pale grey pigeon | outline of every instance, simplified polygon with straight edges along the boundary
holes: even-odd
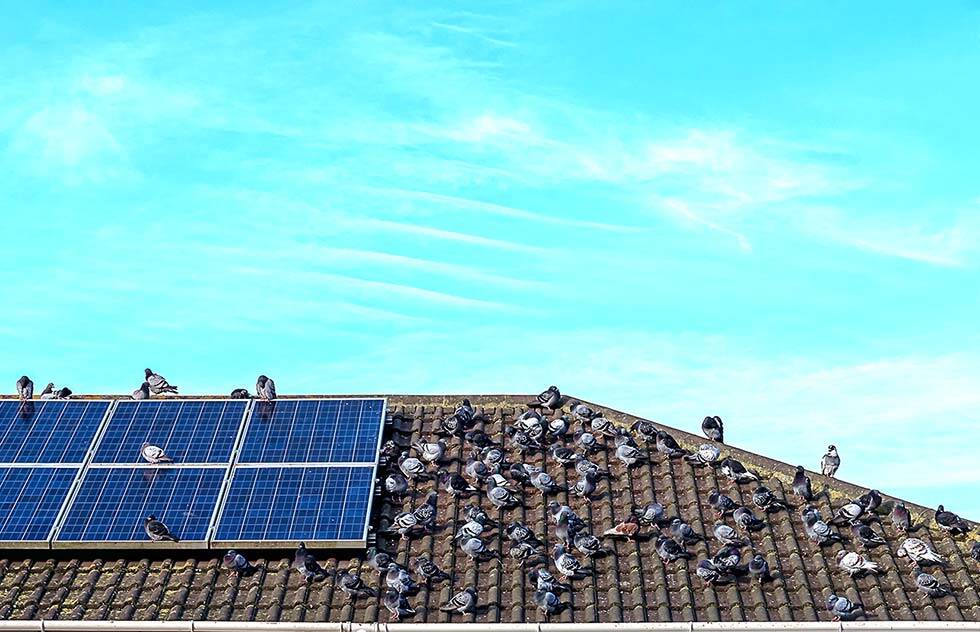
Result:
[[[140,452],[143,459],[152,464],[169,463],[173,462],[172,458],[166,454],[164,450],[158,446],[145,442],[141,446],[141,450]]]
[[[821,458],[821,472],[824,476],[833,477],[839,468],[841,461],[837,449],[834,445],[829,445],[827,453]]]
[[[132,400],[144,400],[149,399],[151,395],[150,391],[150,387],[148,382],[144,381],[139,388],[133,391],[132,396]]]
[[[170,385],[166,379],[160,375],[154,372],[150,368],[146,368],[144,372],[145,374],[145,381],[148,383],[150,391],[154,394],[171,393],[176,394],[178,391],[178,387]]]

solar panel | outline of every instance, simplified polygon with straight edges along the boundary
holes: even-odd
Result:
[[[124,467],[120,468],[90,467],[86,472],[55,539],[55,543],[76,542],[97,542],[101,546],[115,544],[124,546],[150,542],[143,527],[145,516],[152,514],[165,523],[177,537],[196,546],[206,547],[207,535],[227,468],[213,467]]]
[[[85,457],[110,405],[109,401],[26,401],[6,400],[0,402],[0,463],[19,464],[30,463],[59,464],[81,464]]]
[[[241,463],[376,463],[378,458],[378,443],[383,422],[384,399],[353,399],[325,400],[279,400],[272,402],[256,402],[243,439],[239,459]]]
[[[269,546],[284,545],[293,546],[297,541],[336,546],[360,544],[365,540],[370,501],[374,479],[374,466],[310,467],[240,467],[235,470],[213,539],[215,546],[238,546],[252,542],[262,542]]]
[[[143,463],[139,452],[144,441],[159,446],[177,463],[229,463],[248,403],[241,400],[171,400],[167,401],[122,401],[118,402],[107,423],[105,432],[99,442],[93,462],[103,464]]]
[[[73,467],[46,467],[42,468],[22,467],[0,467],[0,542],[17,542],[20,546],[29,543],[46,544],[61,508],[80,469]]]

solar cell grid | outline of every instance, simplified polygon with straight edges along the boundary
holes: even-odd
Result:
[[[78,472],[78,468],[54,468],[0,467],[0,541],[30,541],[45,542],[48,537],[63,503]]]
[[[0,401],[0,463],[43,463],[82,464],[109,406],[109,401],[34,401],[22,402],[14,400]]]

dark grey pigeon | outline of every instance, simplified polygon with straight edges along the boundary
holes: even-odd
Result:
[[[437,499],[438,495],[436,491],[430,491],[427,496],[425,502],[414,510],[413,514],[417,519],[419,524],[429,530],[433,528],[437,511]]]
[[[937,598],[952,595],[949,587],[940,583],[938,579],[933,575],[925,572],[920,569],[916,569],[911,572],[914,579],[918,590],[933,598]]]
[[[980,563],[980,541],[976,541],[972,543],[970,556],[974,559]]]
[[[883,501],[883,498],[879,490],[872,489],[865,493],[853,501],[864,507],[866,513],[873,514],[881,505]]]
[[[806,474],[803,466],[797,466],[792,485],[794,493],[808,503],[813,499],[813,495],[810,478]]]
[[[841,621],[851,621],[855,620],[863,614],[863,607],[859,604],[855,604],[846,598],[831,594],[828,598],[826,605],[827,610],[832,614],[834,622]]]
[[[726,545],[741,546],[745,545],[745,541],[741,539],[733,528],[720,521],[715,523],[713,530],[713,533],[716,539],[721,543]]]
[[[451,473],[441,468],[437,473],[440,484],[444,490],[454,497],[467,496],[478,491],[477,489],[469,484],[466,479],[456,473]]]
[[[427,583],[431,583],[443,580],[450,580],[451,576],[442,570],[432,561],[428,557],[423,555],[418,557],[415,564],[415,570]]]
[[[553,556],[555,567],[560,575],[567,579],[576,577],[581,567],[580,562],[573,556],[565,551],[565,546],[558,544],[554,547]]]
[[[507,526],[504,531],[510,540],[516,543],[529,542],[538,542],[538,538],[536,537],[531,529],[519,521],[515,521]]]
[[[574,548],[587,557],[591,558],[603,551],[601,541],[593,535],[584,533],[578,534],[574,537]]]
[[[533,557],[539,554],[536,547],[529,542],[520,542],[518,543],[512,543],[508,551],[508,555],[513,559],[522,565],[528,562]]]
[[[767,513],[777,512],[781,509],[789,509],[790,505],[785,501],[777,497],[771,490],[764,486],[759,486],[753,491],[752,498],[754,504]]]
[[[461,614],[465,614],[474,611],[476,607],[477,596],[475,588],[467,587],[462,591],[452,596],[448,602],[439,608],[441,611]]]
[[[689,559],[694,556],[680,544],[674,540],[670,539],[662,535],[656,539],[656,549],[658,554],[665,563],[672,562],[681,559]]]
[[[367,598],[376,596],[375,591],[366,585],[363,580],[355,569],[348,569],[340,572],[337,576],[338,583],[349,601],[353,601],[359,598]]]
[[[708,501],[709,503],[715,511],[718,517],[733,513],[734,511],[739,505],[728,496],[719,492],[718,490],[713,490],[708,497]]]
[[[585,457],[575,452],[571,449],[560,444],[556,443],[551,446],[550,455],[555,461],[561,465],[573,464]]]
[[[906,533],[910,531],[912,526],[911,515],[908,509],[901,503],[896,503],[891,511],[890,518],[893,526],[898,530]]]
[[[645,525],[662,525],[665,521],[665,513],[663,505],[657,502],[649,502],[644,507],[634,509],[634,514],[639,518],[639,522]]]
[[[754,515],[750,508],[742,506],[734,511],[733,516],[736,525],[747,531],[752,532],[759,531],[764,527],[765,523]]]
[[[145,381],[148,383],[150,391],[154,394],[171,393],[176,394],[178,391],[178,387],[170,385],[166,379],[160,375],[154,372],[149,368],[145,368]]]
[[[953,535],[959,535],[964,534],[970,531],[970,526],[956,514],[952,512],[945,510],[943,505],[939,505],[935,513],[934,518],[937,525],[942,529]]]
[[[405,596],[390,588],[386,590],[382,600],[383,604],[395,620],[412,617],[416,614],[416,611],[410,607]]]
[[[389,564],[393,561],[391,555],[383,551],[379,551],[376,547],[372,547],[366,550],[366,560],[369,566],[380,573],[387,571]]]
[[[706,437],[719,443],[724,443],[724,431],[722,419],[718,416],[706,416],[703,420],[701,425],[702,431]]]
[[[599,416],[599,413],[588,406],[578,401],[570,403],[571,412],[577,419],[589,421],[594,417]]]
[[[762,555],[757,553],[753,557],[748,564],[748,569],[750,576],[762,583],[768,582],[772,580],[772,576],[770,571],[770,567],[767,561]]]
[[[245,575],[250,573],[256,569],[244,556],[231,548],[223,557],[223,566],[231,571],[241,575]]]
[[[386,477],[384,481],[384,486],[386,494],[397,499],[407,493],[409,487],[407,479],[398,472],[391,472]]]
[[[19,378],[16,383],[16,391],[19,399],[24,400],[32,399],[34,389],[34,385],[31,379],[26,375]]]
[[[157,519],[155,515],[151,514],[144,520],[144,529],[150,540],[158,542],[163,541],[179,542],[179,538],[172,534],[169,529],[164,523]]]
[[[584,499],[588,502],[591,502],[591,496],[596,490],[596,476],[587,471],[568,491],[573,495]]]
[[[752,472],[748,471],[741,462],[731,457],[728,457],[720,462],[720,471],[731,481],[738,484],[758,481],[759,477]]]
[[[818,512],[812,511],[804,510],[802,517],[805,530],[809,539],[821,546],[829,545],[838,542],[842,542],[842,537],[832,527],[822,520]]]
[[[247,389],[243,388],[235,388],[230,394],[230,399],[250,399],[251,396]]]
[[[740,566],[741,558],[741,554],[740,547],[732,544],[727,544],[723,546],[712,556],[711,561],[717,568],[733,572],[740,575],[744,575],[747,571],[747,567]]]
[[[865,547],[870,548],[881,545],[888,544],[885,540],[869,526],[859,522],[854,522],[851,527],[851,531],[854,538],[861,542]]]
[[[257,379],[256,386],[256,396],[260,399],[268,401],[276,399],[277,395],[274,381],[270,378],[264,375],[260,375]]]
[[[141,386],[132,393],[132,400],[145,400],[150,398],[150,387],[148,382],[144,381]]]
[[[529,477],[531,484],[543,494],[555,493],[563,488],[550,475],[543,471],[533,474]]]
[[[54,383],[49,382],[42,391],[40,395],[40,399],[55,399]]]
[[[638,433],[643,440],[648,443],[656,441],[657,429],[653,424],[645,420],[638,420],[632,424],[631,428],[634,432]]]
[[[674,540],[681,544],[688,544],[697,542],[703,539],[701,535],[695,532],[691,526],[679,518],[676,517],[671,520],[669,527],[669,532]]]
[[[725,584],[730,583],[736,580],[735,575],[729,571],[722,569],[717,566],[710,560],[701,560],[698,564],[696,571],[697,576],[701,578],[705,583],[712,584]]]
[[[532,408],[545,408],[551,410],[556,410],[561,406],[562,397],[558,387],[552,385],[547,389],[538,395],[534,401],[527,405]]]
[[[386,586],[391,588],[402,594],[413,593],[417,592],[418,588],[407,569],[392,561],[389,565],[384,577]]]
[[[828,452],[821,458],[821,472],[824,476],[833,477],[839,468],[841,461],[837,449],[834,445],[828,445]]]
[[[307,549],[302,541],[295,552],[293,567],[303,575],[307,582],[311,582],[326,577],[327,573],[319,564],[312,553],[310,553]]]
[[[656,445],[657,451],[665,455],[669,458],[680,457],[685,455],[686,451],[682,449],[673,437],[662,430],[657,432]]]

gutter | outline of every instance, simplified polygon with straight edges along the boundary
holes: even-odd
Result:
[[[122,621],[100,620],[0,620],[0,632],[301,632],[639,632],[643,631],[660,632],[840,632],[844,630],[890,631],[896,632],[909,631],[929,632],[980,631],[980,622],[944,622],[912,621],[837,623],[829,622],[774,623],[739,622],[613,623],[536,623],[514,624],[490,623],[427,624],[415,623],[365,623],[335,622],[313,623],[209,621]]]

